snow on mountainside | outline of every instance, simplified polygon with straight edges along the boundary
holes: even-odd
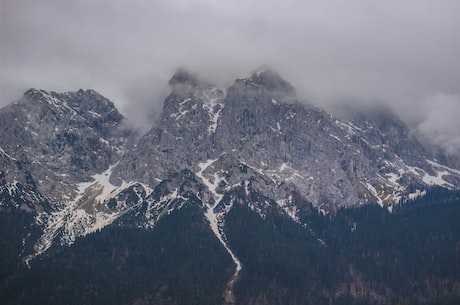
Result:
[[[123,126],[123,118],[112,103],[92,90],[64,93],[60,94],[41,90],[29,89],[21,99],[1,109],[0,114],[1,180],[0,191],[2,195],[1,206],[8,206],[22,202],[20,208],[34,212],[36,221],[42,228],[44,233],[36,248],[36,252],[42,252],[48,248],[57,232],[68,220],[73,219],[69,215],[81,195],[83,186],[89,186],[97,173],[101,173],[118,160],[130,144],[132,132]]]
[[[391,208],[394,203],[421,195],[431,184],[453,189],[460,189],[460,171],[448,167],[435,159],[411,136],[407,127],[389,111],[362,112],[354,110],[342,118],[335,117],[323,110],[298,101],[293,87],[275,72],[265,68],[243,79],[238,79],[228,88],[220,88],[204,82],[181,69],[170,79],[171,93],[165,100],[163,110],[157,123],[134,146],[132,132],[124,126],[122,117],[111,102],[91,90],[61,94],[31,89],[20,100],[0,109],[0,176],[1,208],[14,208],[33,213],[42,233],[28,259],[45,251],[55,242],[70,244],[77,238],[112,224],[152,228],[160,218],[190,202],[200,204],[215,234],[226,248],[237,265],[236,278],[241,264],[227,245],[224,232],[225,216],[236,200],[243,202],[263,217],[266,209],[275,208],[300,223],[307,201],[325,213],[341,207],[374,203]]]
[[[140,141],[136,149],[128,152],[114,170],[111,180],[139,180],[148,185],[156,185],[172,171],[183,168],[193,168],[194,173],[199,171],[198,164],[209,159],[218,159],[225,155],[230,155],[241,164],[248,166],[267,178],[287,186],[292,191],[298,192],[318,207],[330,210],[343,205],[347,206],[372,202],[390,204],[405,198],[431,184],[437,184],[449,187],[459,187],[458,173],[454,170],[446,171],[436,163],[417,141],[410,137],[407,127],[389,113],[380,113],[370,117],[359,114],[352,120],[339,120],[322,110],[296,102],[294,88],[272,71],[262,70],[247,78],[238,80],[226,91],[226,95],[218,109],[217,125],[214,133],[206,133],[210,126],[214,128],[216,120],[205,111],[208,100],[203,92],[210,89],[210,85],[201,83],[194,77],[182,71],[171,80],[173,92],[166,100],[164,109],[158,125],[151,129]],[[259,185],[261,191],[277,201],[286,199],[284,191],[280,193]],[[155,171],[150,171],[150,164],[155,164]],[[239,182],[241,177],[235,176],[235,182]]]

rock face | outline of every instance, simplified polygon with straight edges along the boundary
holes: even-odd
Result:
[[[197,164],[209,160],[217,160],[214,174],[222,176],[224,172],[230,172],[229,162],[235,167],[244,165],[279,188],[299,193],[316,206],[330,211],[338,207],[369,203],[392,204],[422,191],[427,185],[440,184],[449,187],[459,187],[458,171],[448,169],[433,160],[430,154],[410,135],[407,127],[390,112],[382,111],[367,113],[349,112],[346,119],[336,118],[321,109],[298,102],[294,88],[273,71],[260,70],[248,78],[236,80],[232,86],[225,90],[202,83],[193,76],[181,70],[171,80],[172,93],[166,100],[160,120],[140,141],[136,149],[127,153],[113,172],[111,179],[115,182],[136,180],[154,187],[171,173],[187,168],[197,173]],[[289,195],[284,191],[279,191],[256,178],[252,185],[275,201],[284,201]],[[234,176],[226,177],[228,184],[233,185],[240,183],[246,178],[235,172]]]
[[[451,189],[460,188],[460,171],[440,163],[411,136],[407,127],[390,111],[347,111],[339,118],[311,105],[299,102],[294,88],[274,71],[260,70],[246,78],[238,79],[228,88],[220,88],[204,82],[181,69],[170,79],[171,93],[166,99],[158,122],[134,145],[132,131],[124,127],[122,117],[111,102],[93,91],[81,91],[61,94],[30,89],[22,99],[0,110],[1,207],[23,208],[33,214],[44,232],[35,245],[34,256],[44,251],[56,240],[70,245],[76,238],[113,223],[152,228],[161,217],[191,201],[200,203],[214,231],[225,247],[224,218],[235,200],[244,202],[263,217],[266,209],[274,207],[297,222],[301,222],[306,202],[325,212],[335,211],[340,207],[375,203],[390,208],[401,200],[421,195],[429,185],[440,185]]]
[[[115,170],[117,174],[111,176],[114,182],[120,182],[117,178],[127,181],[137,180],[150,185],[155,185],[167,177],[173,172],[179,172],[183,169],[196,167],[198,161],[206,159],[215,149],[214,137],[224,104],[225,90],[200,82],[194,76],[180,69],[169,82],[172,92],[165,100],[163,111],[156,126],[143,136],[135,148],[128,152]]]
[[[0,153],[2,206],[19,208],[34,213],[36,221],[43,229],[43,233],[52,232],[48,238],[54,238],[56,231],[64,226],[64,219],[58,219],[57,214],[73,209],[72,203],[78,199],[81,185],[90,184],[95,174],[103,172],[112,164],[117,162],[126,149],[133,133],[123,125],[123,117],[111,102],[92,90],[64,93],[60,94],[41,90],[29,89],[21,99],[5,107],[0,110]],[[39,249],[47,248],[41,245]]]
[[[122,116],[114,107],[113,103],[91,90],[60,94],[53,92],[49,93],[42,90],[29,89],[24,95],[22,99],[0,110],[0,126],[2,134],[0,140],[4,161],[20,160],[25,165],[41,194],[46,194],[54,201],[64,201],[68,191],[62,185],[75,182],[90,181],[90,176],[103,171],[118,160],[126,148],[130,131],[122,126]],[[3,167],[7,180],[30,184],[25,179],[24,172],[13,168]]]

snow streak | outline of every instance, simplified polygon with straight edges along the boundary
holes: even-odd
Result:
[[[227,284],[224,294],[224,304],[235,304],[234,287],[242,267],[240,260],[236,256],[227,243],[226,238],[223,232],[223,228],[219,226],[223,217],[226,212],[216,213],[215,209],[224,196],[217,193],[216,189],[220,181],[217,173],[214,173],[212,181],[205,177],[202,173],[218,159],[210,159],[205,162],[198,164],[200,170],[196,174],[204,183],[213,195],[214,202],[210,204],[208,202],[208,207],[205,216],[208,220],[211,228],[213,232],[230,255],[236,266],[235,272]]]

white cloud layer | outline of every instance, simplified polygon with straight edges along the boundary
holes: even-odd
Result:
[[[459,151],[460,128],[455,117],[459,116],[460,74],[460,40],[458,36],[460,28],[460,0],[390,0],[386,1],[352,0],[311,1],[307,0],[225,0],[221,1],[201,0],[155,0],[98,0],[63,1],[59,0],[3,0],[0,4],[0,104],[4,105],[18,98],[30,87],[59,91],[92,88],[113,100],[125,115],[137,123],[148,113],[157,112],[167,91],[166,83],[177,67],[184,66],[208,79],[225,85],[261,65],[267,64],[276,69],[298,89],[299,96],[317,104],[323,104],[346,100],[358,103],[386,103],[395,109],[402,117],[427,138],[455,153]]]
[[[422,136],[427,138],[437,145],[444,149],[449,155],[456,154],[460,151],[460,95],[441,94],[443,93],[427,97],[422,103],[420,111],[423,115],[416,129]]]

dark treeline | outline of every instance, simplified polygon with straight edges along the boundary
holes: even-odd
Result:
[[[226,231],[231,245],[239,256],[244,266],[242,277],[236,288],[240,304],[437,304],[460,304],[460,193],[434,187],[423,197],[396,207],[393,213],[377,205],[370,205],[359,208],[341,209],[334,215],[323,216],[314,209],[304,218],[309,226],[304,227],[275,212],[268,214],[265,221],[245,206],[235,205],[226,218]]]
[[[308,226],[303,226],[278,213],[274,207],[263,219],[245,205],[235,204],[225,219],[225,230],[230,245],[244,266],[235,288],[237,304],[392,304],[437,305],[460,304],[460,193],[433,187],[425,196],[396,207],[392,213],[376,205],[339,210],[333,215],[322,215],[313,208],[301,218]],[[1,274],[0,304],[221,304],[225,284],[233,273],[234,267],[230,257],[209,228],[200,205],[191,204],[160,220],[154,230],[113,226],[79,239],[71,246],[55,246],[32,263],[31,269],[24,268],[19,257],[22,239],[27,236],[29,220],[28,214],[7,210],[0,211],[0,226],[2,237],[0,241]]]
[[[200,206],[188,206],[161,219],[154,230],[123,227],[109,227],[101,231],[79,239],[70,247],[53,247],[44,256],[33,261],[30,270],[24,268],[16,275],[3,284],[0,294],[1,304],[177,304],[219,304],[226,283],[233,271],[231,258],[212,233],[204,219]]]

